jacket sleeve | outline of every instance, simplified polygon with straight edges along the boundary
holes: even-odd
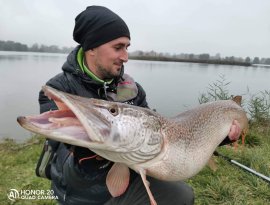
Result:
[[[58,109],[55,103],[53,102],[55,101],[49,100],[47,96],[45,96],[44,92],[41,90],[39,93],[39,97],[40,113],[41,113],[51,110],[56,110]]]
[[[71,91],[70,90],[68,86],[68,83],[66,82],[66,78],[64,74],[62,73],[60,73],[53,78],[49,80],[46,84],[47,85],[61,91],[67,92]],[[39,97],[40,113],[42,113],[51,110],[56,110],[58,109],[56,105],[53,100],[49,100],[47,96],[45,96],[44,92],[41,90],[39,93]]]
[[[149,108],[146,98],[146,94],[143,88],[140,84],[136,82],[136,84],[138,88],[138,94],[135,100],[135,104],[138,106],[142,107]]]
[[[230,144],[235,142],[236,141],[231,141],[228,136],[218,145],[221,146],[222,146]]]

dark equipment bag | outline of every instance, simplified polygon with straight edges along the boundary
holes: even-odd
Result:
[[[46,139],[44,143],[43,149],[42,151],[35,170],[37,176],[39,177],[46,178],[50,180],[51,180],[51,176],[50,172],[51,168],[51,163],[56,156],[56,151],[60,143],[60,142],[55,141]]]

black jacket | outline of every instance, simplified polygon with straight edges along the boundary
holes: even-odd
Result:
[[[51,171],[52,187],[61,204],[80,205],[92,205],[103,204],[111,197],[107,189],[105,182],[107,173],[113,163],[106,160],[99,161],[95,159],[85,160],[82,164],[78,164],[78,160],[84,157],[87,157],[94,153],[85,148],[72,146],[50,140],[49,143],[53,145],[59,145],[56,152],[56,156],[52,162],[51,167]],[[77,54],[80,47],[76,47],[69,55],[62,68],[63,72],[50,79],[46,84],[59,90],[73,94],[85,97],[103,99],[107,99],[104,89],[110,92],[115,92],[119,81],[123,80],[123,68],[122,70],[122,74],[109,85],[104,85],[93,80],[83,73],[77,61]],[[137,82],[136,84],[138,90],[137,94],[133,99],[129,99],[128,103],[143,107],[148,107],[144,90]],[[40,113],[57,108],[55,103],[47,98],[42,91],[39,94]],[[137,175],[132,171],[131,179]]]

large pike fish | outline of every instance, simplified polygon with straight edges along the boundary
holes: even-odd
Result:
[[[207,163],[216,148],[230,132],[230,128],[234,120],[238,121],[242,130],[247,128],[248,122],[245,112],[238,104],[231,100],[218,101],[204,104],[182,113],[172,118],[166,118],[155,112],[148,109],[121,103],[85,98],[61,92],[48,86],[44,86],[43,90],[48,97],[56,102],[59,110],[51,111],[35,116],[18,117],[18,121],[22,127],[35,133],[41,134],[51,139],[74,145],[88,148],[97,154],[111,161],[115,162],[107,176],[106,183],[111,194],[115,197],[123,194],[128,186],[129,180],[129,171],[128,167],[134,170],[140,174],[150,198],[151,204],[156,204],[146,179],[146,174],[161,180],[175,181],[187,179],[198,173]]]

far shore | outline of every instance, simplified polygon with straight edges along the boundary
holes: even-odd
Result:
[[[130,54],[129,57],[129,59],[136,60],[155,61],[175,62],[179,62],[198,63],[209,64],[228,65],[247,66],[252,66],[252,64],[251,62],[247,62],[233,61],[220,59],[183,59],[171,57],[159,56],[135,56]],[[66,52],[43,52],[25,51],[3,51],[6,52],[20,52],[43,53],[62,54],[69,54]]]
[[[162,57],[146,56],[129,56],[129,59],[136,60],[140,60],[155,61],[159,61],[176,62],[181,62],[196,63],[213,64],[226,65],[230,65],[247,66],[252,66],[252,64],[247,62],[230,61],[222,60],[206,59],[208,60],[198,59],[182,59],[166,57]]]
[[[270,64],[256,64],[249,62],[245,62],[235,61],[220,59],[185,59],[169,57],[161,56],[139,56],[129,55],[129,59],[133,60],[152,61],[174,62],[195,63],[209,64],[224,65],[231,65],[242,66],[249,67],[247,66],[264,67],[270,67]],[[52,54],[59,54],[68,55],[68,53],[66,52],[44,52],[24,51],[10,51],[0,50],[0,51],[7,52],[12,52],[25,53],[29,53]]]

